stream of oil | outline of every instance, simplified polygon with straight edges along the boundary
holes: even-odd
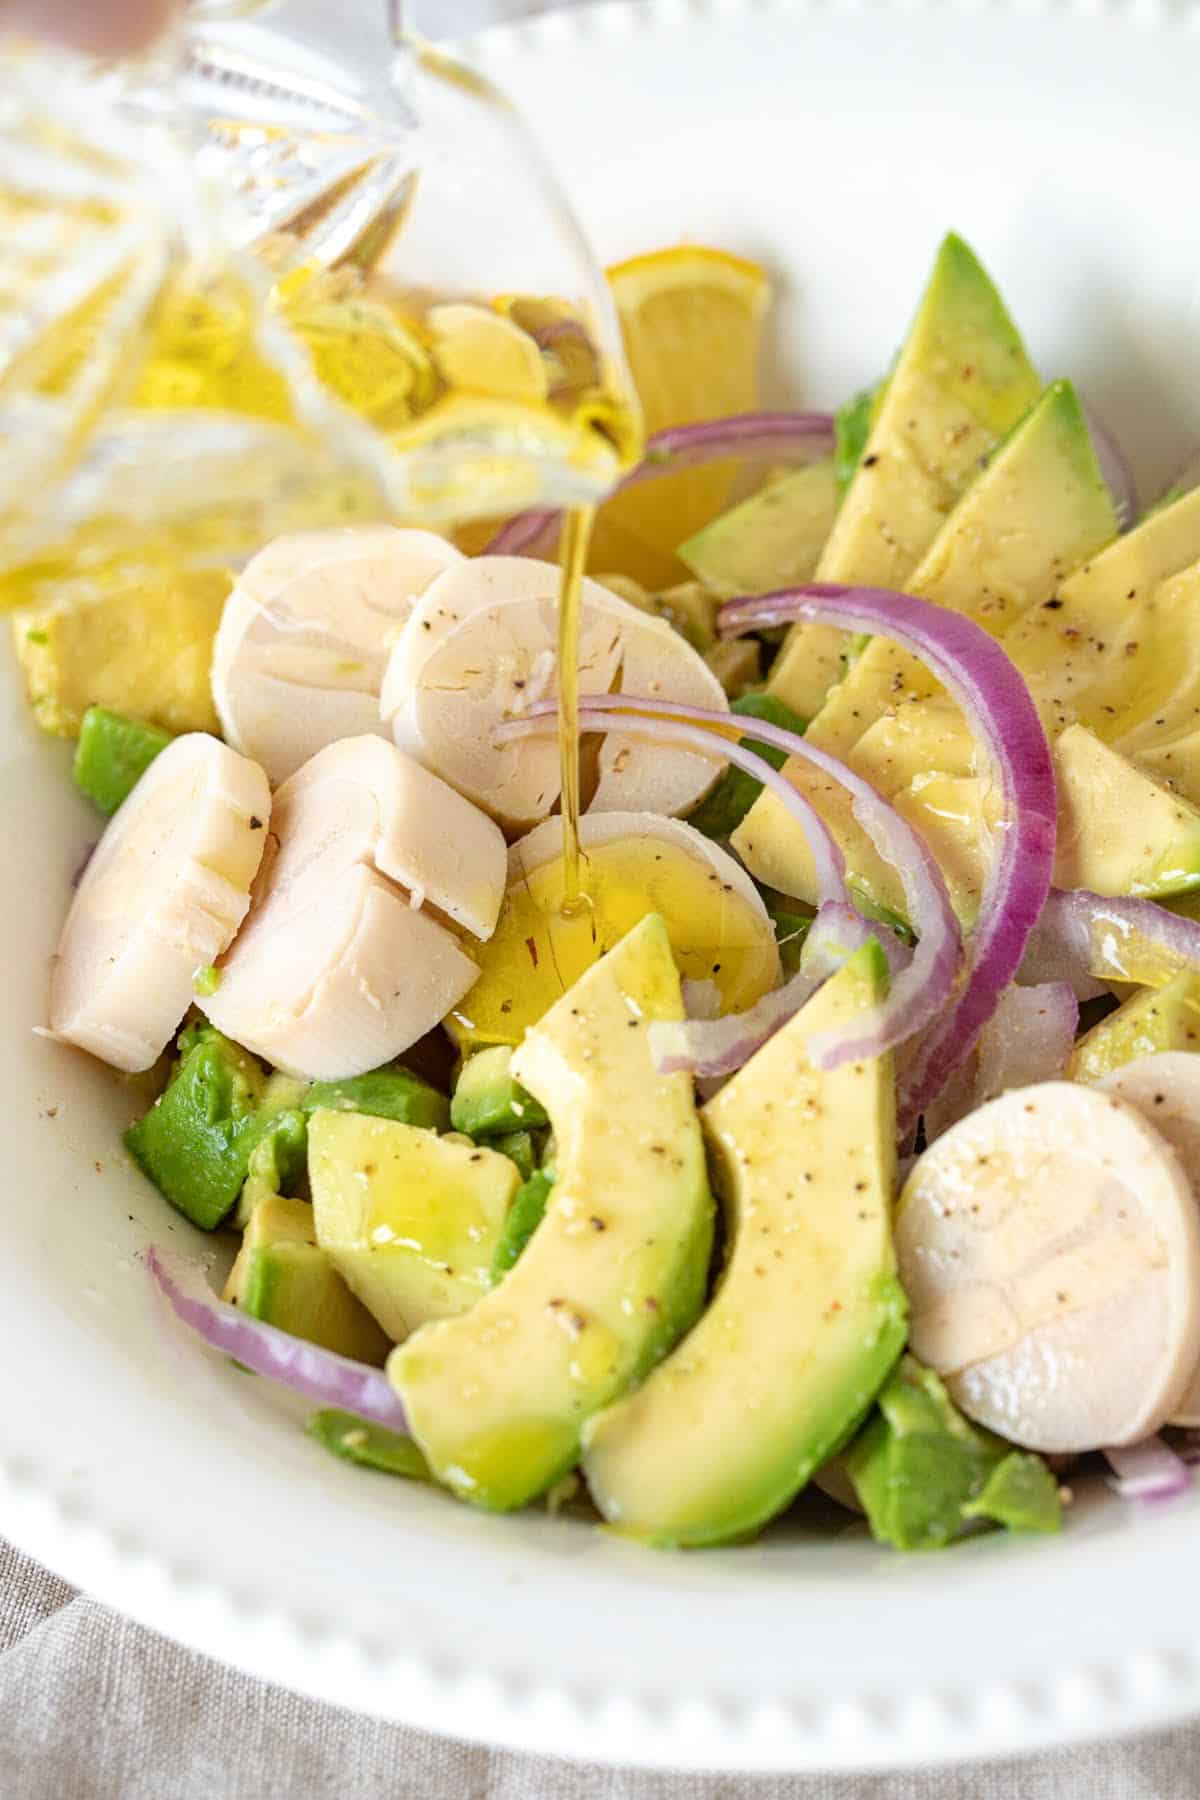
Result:
[[[568,511],[561,540],[557,654],[559,703],[558,730],[561,777],[561,811],[563,854],[563,913],[569,917],[589,905],[583,879],[579,831],[580,813],[579,670],[580,613],[582,584],[595,514],[590,506]]]

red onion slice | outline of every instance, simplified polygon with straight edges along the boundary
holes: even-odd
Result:
[[[647,438],[643,460],[613,491],[686,468],[735,456],[745,459],[815,460],[834,453],[834,423],[832,414],[814,412],[760,411],[663,429]],[[508,555],[550,550],[558,535],[563,517],[559,511],[531,511],[519,515],[501,527],[486,547],[485,554]]]
[[[1118,523],[1122,531],[1128,530],[1138,517],[1139,505],[1136,486],[1131,467],[1120,444],[1091,406],[1085,404],[1083,410],[1100,469],[1112,496]]]
[[[401,1433],[409,1431],[403,1407],[383,1371],[335,1353],[249,1316],[219,1299],[209,1287],[202,1264],[193,1259],[151,1245],[146,1254],[146,1267],[177,1316],[211,1346],[235,1359],[246,1368],[297,1393]]]
[[[898,1102],[901,1131],[910,1128],[968,1054],[1016,971],[1049,892],[1056,843],[1057,797],[1051,754],[1040,720],[1022,677],[998,643],[970,619],[911,596],[880,589],[816,584],[726,605],[718,619],[723,635],[734,634],[804,619],[887,636],[916,654],[937,676],[964,713],[998,773],[1007,818],[998,830],[999,848],[990,867],[970,948],[968,977],[939,1022],[930,1029],[904,1072]]]
[[[1032,971],[1052,971],[1076,991],[1104,992],[1106,979],[1148,984],[1153,973],[1162,983],[1186,969],[1200,969],[1200,922],[1175,914],[1150,899],[1131,897],[1106,897],[1082,889],[1050,892],[1028,946],[1022,968],[1023,980]]]
[[[1124,1499],[1151,1502],[1177,1498],[1191,1490],[1192,1480],[1188,1465],[1159,1437],[1151,1437],[1134,1446],[1105,1448],[1102,1453],[1114,1472],[1107,1484]]]
[[[918,946],[908,964],[896,973],[889,995],[875,1017],[864,1020],[858,1032],[831,1042],[815,1037],[808,1051],[820,1067],[832,1068],[852,1059],[879,1055],[918,1034],[944,1006],[955,978],[961,945],[960,927],[951,907],[942,873],[921,836],[863,778],[835,757],[788,729],[755,719],[753,737],[807,761],[837,781],[850,793],[853,814],[879,852],[898,870]],[[704,709],[621,694],[581,699],[581,719],[590,726],[599,713],[653,713],[655,726],[663,718],[687,720],[707,727],[728,730],[728,716]],[[817,892],[821,908],[839,901],[844,912],[837,925],[844,938],[850,912],[856,921],[857,942],[847,947],[841,960],[868,935],[882,936],[887,928],[871,928],[847,903],[844,881],[844,861],[838,849],[842,893],[823,883]],[[812,969],[824,930],[807,949],[799,973]],[[770,790],[778,795],[782,786],[796,796],[798,791],[777,771]],[[822,835],[833,840],[822,820]]]

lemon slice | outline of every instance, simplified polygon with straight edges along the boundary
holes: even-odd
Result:
[[[547,368],[536,343],[525,331],[500,314],[475,304],[444,304],[431,308],[424,321],[434,336],[433,357],[440,373],[449,387],[534,404],[545,403],[548,390]]]
[[[754,409],[757,391],[756,372],[763,322],[772,291],[765,272],[759,266],[719,250],[683,245],[634,258],[608,270],[633,379],[642,407],[646,432]],[[673,556],[676,547],[720,512],[732,485],[733,465],[717,464],[683,471],[629,489],[606,504],[598,523],[592,566],[616,567],[653,587],[682,577]]]

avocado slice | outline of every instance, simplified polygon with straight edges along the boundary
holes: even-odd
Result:
[[[692,1322],[704,1301],[714,1215],[690,1076],[656,1072],[648,1032],[654,1021],[684,1018],[680,984],[664,919],[649,914],[575,984],[528,1033],[513,1061],[513,1074],[546,1105],[555,1131],[557,1180],[542,1219],[513,1269],[467,1314],[423,1328],[392,1353],[387,1370],[404,1404],[414,1436],[436,1474],[462,1498],[495,1511],[516,1508],[548,1488],[575,1464],[586,1418],[640,1380]]]
[[[212,1027],[190,1026],[179,1037],[180,1058],[162,1095],[126,1133],[123,1141],[139,1166],[173,1205],[201,1229],[214,1230],[233,1209],[248,1172],[251,1153],[269,1132],[281,1133],[280,1154],[293,1165],[303,1156],[303,1119],[296,1113],[272,1113],[264,1108],[267,1080],[258,1061]]]
[[[1068,728],[1053,746],[1058,795],[1058,844],[1053,884],[1060,889],[1082,888],[1104,895],[1171,896],[1200,887],[1200,810],[1153,779],[1079,723]]]
[[[494,1046],[473,1054],[465,1060],[456,1083],[450,1106],[450,1118],[453,1129],[475,1138],[484,1138],[545,1126],[548,1122],[544,1108],[528,1094],[512,1076],[510,1070],[512,1051],[508,1046]]]
[[[1104,1018],[1077,1042],[1067,1073],[1068,1079],[1093,1084],[1115,1069],[1139,1057],[1171,1051],[1200,1051],[1200,975],[1185,970],[1161,987],[1140,990]]]
[[[1002,637],[1021,616],[1052,597],[1063,578],[1117,537],[1118,525],[1112,497],[1100,469],[1083,411],[1070,382],[1053,383],[991,457],[987,467],[962,499],[906,585],[909,592],[973,619],[995,637]],[[873,723],[899,707],[941,691],[923,662],[885,638],[875,638],[829,697],[809,728],[814,744],[844,755]]]
[[[473,1305],[490,1284],[492,1265],[520,1179],[516,1165],[506,1156],[397,1121],[323,1109],[313,1114],[309,1123],[309,1176],[317,1241],[351,1288],[395,1343],[428,1320],[448,1317]]]
[[[1118,529],[1110,495],[1099,470],[1082,410],[1070,383],[1053,384],[1005,442],[951,516],[906,586],[918,596],[971,617],[994,632],[1055,596],[1065,572],[1101,548]],[[933,773],[974,774],[974,744],[966,724],[919,660],[886,639],[875,638],[809,725],[808,737],[818,746],[849,760],[890,799]],[[732,839],[735,847],[757,879],[811,905],[816,899],[815,873],[804,836],[775,797],[763,794]],[[904,901],[895,872],[883,862],[852,814],[843,788],[796,759],[787,766],[788,777],[816,805],[839,838],[855,888],[874,905],[902,913]],[[957,899],[962,917],[972,919],[979,886],[964,876]],[[937,832],[938,809],[928,806],[929,829]]]
[[[1004,647],[1026,680],[1048,732],[1053,737],[1077,720],[1121,748],[1114,731],[1115,720],[1147,677],[1169,673],[1176,658],[1168,649],[1165,669],[1153,667],[1146,638],[1158,629],[1164,586],[1200,562],[1200,487],[1149,518],[1082,565],[1039,606],[1029,608],[1003,636]]]
[[[223,1296],[251,1316],[342,1355],[367,1363],[382,1364],[392,1343],[344,1282],[327,1255],[316,1244],[312,1206],[305,1201],[275,1195],[263,1197],[254,1208]]]
[[[767,484],[757,493],[724,513],[680,546],[677,555],[710,592],[723,599],[788,587],[811,580],[831,529],[839,498],[832,459],[821,459]]]
[[[91,706],[84,715],[72,766],[72,776],[77,787],[107,816],[115,813],[153,760],[172,740],[171,734],[141,720],[124,716],[99,706]]]
[[[412,1439],[339,1409],[323,1409],[312,1416],[305,1428],[308,1435],[340,1459],[380,1472],[429,1483],[433,1479],[425,1460]]]
[[[951,1542],[975,1518],[1017,1529],[1047,1532],[1060,1528],[1061,1508],[1056,1480],[1040,1456],[1014,1450],[994,1435],[970,1424],[956,1408],[937,1375],[906,1354],[880,1393],[877,1412],[841,1460],[876,1539],[903,1551],[939,1548]]]
[[[795,1016],[703,1107],[703,1126],[726,1209],[730,1247],[713,1303],[681,1345],[632,1393],[593,1418],[584,1429],[584,1468],[595,1503],[611,1525],[658,1546],[701,1546],[743,1538],[779,1512],[855,1428],[905,1345],[907,1306],[896,1273],[889,1223],[896,1182],[893,1058],[861,1059],[824,1072],[808,1061],[812,1034],[850,1030],[887,992],[887,963],[873,940],[860,948]]]
[[[762,791],[762,783],[745,771],[731,766],[725,770],[709,793],[688,818],[688,823],[712,839],[719,841],[729,837],[741,822]],[[803,735],[807,723],[774,695],[759,692],[745,695],[732,702],[731,713],[757,719]],[[778,770],[787,761],[786,753],[746,735],[740,742]]]
[[[865,451],[839,509],[816,571],[816,579],[903,589],[953,508],[974,480],[984,459],[1037,399],[1040,384],[1009,315],[981,263],[961,238],[952,233],[943,241],[916,316],[875,413]],[[811,718],[843,671],[847,635],[831,626],[794,625],[770,675],[770,688],[798,712]]]

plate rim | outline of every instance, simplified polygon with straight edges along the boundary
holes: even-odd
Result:
[[[406,1726],[525,1754],[563,1756],[604,1764],[712,1772],[866,1772],[1003,1758],[1165,1727],[1200,1711],[1200,1630],[1150,1631],[1119,1655],[1067,1668],[1044,1689],[1014,1678],[978,1688],[967,1670],[956,1687],[901,1680],[887,1693],[845,1691],[769,1707],[639,1693],[633,1685],[582,1694],[565,1682],[528,1688],[468,1663],[453,1667],[368,1643],[333,1614],[317,1622],[279,1607],[247,1607],[215,1568],[185,1567],[99,1513],[94,1502],[58,1485],[16,1446],[0,1446],[0,1518],[6,1540],[73,1585],[149,1629],[270,1684]],[[903,0],[700,0],[592,0],[488,27],[457,46],[484,71],[501,73],[515,58],[587,43],[593,33],[618,36],[743,18],[890,12],[1073,18],[1135,24],[1142,30],[1198,31],[1200,10],[1188,0]]]

